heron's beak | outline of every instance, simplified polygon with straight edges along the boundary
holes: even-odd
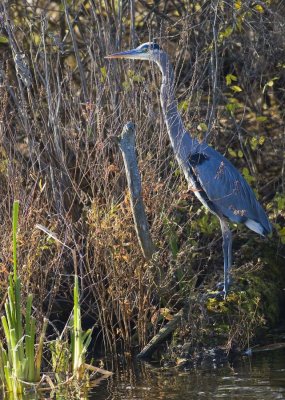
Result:
[[[114,58],[121,59],[132,59],[145,60],[149,58],[148,56],[149,55],[144,52],[138,51],[137,49],[133,49],[131,50],[120,52],[105,56],[105,58],[110,59],[116,59]]]

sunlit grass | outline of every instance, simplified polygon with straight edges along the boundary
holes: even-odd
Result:
[[[32,314],[32,309],[33,295],[29,293],[25,302],[21,292],[21,279],[18,275],[17,254],[17,238],[19,207],[19,202],[15,201],[13,205],[12,228],[13,258],[13,272],[10,272],[7,298],[5,304],[5,312],[1,319],[2,325],[4,332],[4,340],[0,342],[0,382],[4,392],[14,396],[15,398],[24,393],[26,387],[34,387],[35,390],[41,383],[41,372],[45,334],[48,325],[48,321],[45,317],[43,323],[37,342],[36,337],[36,320]],[[88,370],[94,371],[95,367],[90,366],[85,363],[85,355],[91,340],[92,329],[88,329],[85,333],[82,329],[81,318],[79,279],[77,274],[76,257],[75,252],[71,249],[73,256],[75,268],[74,281],[74,305],[72,314],[69,325],[70,344],[66,351],[62,352],[65,346],[58,346],[62,343],[60,337],[55,341],[55,345],[50,347],[52,354],[52,376],[56,374],[57,358],[59,354],[61,358],[60,363],[66,370],[67,374],[62,380],[59,374],[56,375],[58,383],[62,384],[66,380],[80,380],[85,376],[89,376],[84,372]],[[47,380],[51,388],[55,388],[52,380],[49,376]],[[25,311],[23,313],[23,303],[25,303]],[[102,369],[100,373],[105,373]]]
[[[39,340],[36,353],[35,354],[36,338],[36,321],[32,314],[32,305],[33,295],[29,294],[26,301],[25,311],[23,319],[22,306],[21,280],[17,273],[17,235],[19,206],[19,202],[15,201],[13,205],[12,229],[13,241],[13,273],[10,274],[9,279],[8,295],[5,304],[5,313],[1,318],[2,325],[4,332],[4,341],[0,343],[0,381],[4,390],[15,395],[23,393],[24,389],[25,383],[37,383],[40,379],[40,372],[44,339],[47,326],[47,320],[44,321]]]

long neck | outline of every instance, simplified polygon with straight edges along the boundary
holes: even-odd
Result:
[[[195,148],[195,140],[191,138],[189,134],[184,127],[180,114],[177,107],[177,102],[174,96],[174,89],[175,85],[174,80],[174,74],[172,66],[166,53],[161,53],[159,60],[156,61],[162,74],[162,80],[160,98],[163,112],[169,135],[176,157],[181,161],[185,160],[192,151],[194,145]]]

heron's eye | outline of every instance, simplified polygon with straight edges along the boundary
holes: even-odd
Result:
[[[141,47],[140,51],[143,53],[144,53],[155,50],[160,50],[159,46],[155,43],[150,43],[152,44],[147,44],[142,47]]]

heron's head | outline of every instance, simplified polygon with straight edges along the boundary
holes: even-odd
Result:
[[[141,45],[134,49],[117,53],[112,54],[105,57],[105,58],[112,59],[127,59],[144,60],[155,61],[160,57],[161,51],[161,50],[158,44],[152,42],[148,42]]]

